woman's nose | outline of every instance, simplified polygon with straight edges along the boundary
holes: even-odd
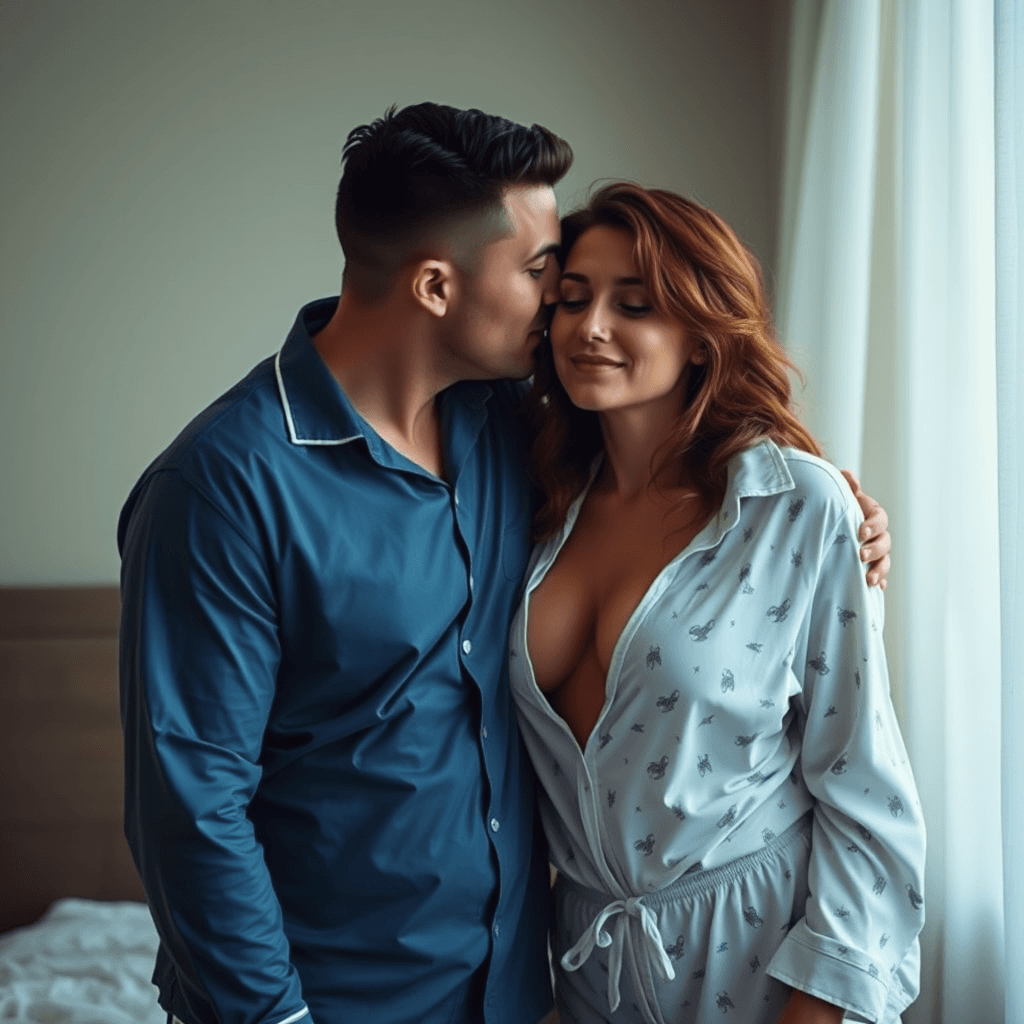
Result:
[[[599,303],[592,303],[590,307],[581,321],[580,328],[582,336],[588,340],[607,341],[609,334],[608,317]]]

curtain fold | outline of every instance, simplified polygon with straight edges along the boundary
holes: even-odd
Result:
[[[1022,508],[1024,504],[1024,259],[1020,250],[1024,239],[1024,4],[1019,0],[996,0],[995,13],[996,351],[998,378],[999,488],[1001,571],[1003,694],[1003,837],[1005,962],[1016,967],[1008,971],[1006,993],[1006,1024],[1024,1024],[1024,873],[1024,775],[1019,770],[1024,754],[1024,557]]]
[[[824,0],[818,19],[813,80],[801,145],[787,147],[802,163],[786,169],[786,181],[796,181],[788,204],[779,324],[808,378],[805,417],[835,463],[864,471],[865,485],[890,511],[895,562],[887,599],[886,641],[895,696],[922,795],[929,838],[921,997],[905,1016],[906,1024],[1000,1024],[1004,1019],[1008,922],[1013,922],[1011,888],[1004,907],[1002,839],[1020,797],[999,789],[1001,720],[1015,737],[1021,735],[1003,681],[1001,658],[1019,656],[1018,621],[1004,618],[1000,645],[1000,482],[1004,539],[1020,496],[1019,457],[1008,471],[1008,437],[1021,440],[1020,392],[1007,396],[1004,370],[1009,356],[1000,348],[999,432],[996,423],[995,0]],[[1004,543],[1003,614],[1014,614],[1009,604]],[[1019,269],[1005,288],[1020,291]],[[797,5],[793,16],[807,18],[807,4]]]
[[[802,405],[830,459],[844,466],[859,465],[863,417],[862,394],[866,367],[868,295],[876,143],[880,0],[859,0],[855,3],[826,4],[818,32],[806,127],[797,118],[790,121],[791,131],[800,133],[798,199],[792,211],[791,248],[784,265],[779,314],[781,332],[808,381]],[[821,258],[821,238],[843,239],[826,260]],[[846,392],[829,391],[827,381],[847,378],[852,384]],[[810,20],[813,7],[804,3],[796,11],[798,27],[802,15]],[[799,281],[799,300],[793,299],[792,281]],[[822,336],[836,340],[836,344],[820,344]]]
[[[900,5],[897,34],[901,84],[897,176],[897,273],[901,394],[899,536],[906,538],[907,580],[895,596],[900,606],[909,736],[919,759],[922,796],[930,829],[928,886],[932,923],[923,939],[923,961],[932,976],[918,1005],[907,1014],[909,1024],[970,1020],[990,1024],[1003,1021],[1003,971],[1001,823],[999,743],[1001,694],[994,340],[994,56],[992,4],[980,0],[924,1]]]

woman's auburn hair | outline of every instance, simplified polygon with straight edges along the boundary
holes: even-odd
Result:
[[[674,429],[655,457],[652,474],[655,483],[674,478],[673,469],[681,468],[709,508],[718,508],[727,488],[727,464],[731,457],[764,439],[820,455],[823,450],[794,414],[789,371],[800,373],[777,339],[758,261],[721,217],[691,200],[666,190],[646,189],[631,182],[616,182],[600,188],[583,208],[563,218],[560,262],[563,266],[575,242],[589,228],[601,225],[626,229],[634,239],[634,255],[655,310],[683,324],[691,344],[705,349],[705,363],[691,366],[684,405]],[[534,542],[549,538],[563,525],[570,505],[588,482],[594,457],[604,448],[598,414],[575,407],[556,376],[549,339],[538,347],[533,383],[522,405],[528,436],[530,474],[542,497],[531,528]]]

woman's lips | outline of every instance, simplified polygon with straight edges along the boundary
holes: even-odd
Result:
[[[604,357],[583,354],[570,357],[570,362],[577,367],[588,369],[611,368],[617,368],[622,367],[624,363]]]

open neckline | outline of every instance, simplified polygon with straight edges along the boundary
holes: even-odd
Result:
[[[676,569],[685,558],[716,546],[724,535],[724,531],[715,537],[714,543],[700,543],[707,533],[720,524],[728,493],[717,510],[686,545],[661,568],[644,591],[617,636],[604,680],[604,703],[582,747],[563,716],[555,709],[547,695],[538,685],[529,646],[529,620],[531,599],[534,591],[545,579],[572,533],[583,505],[599,472],[604,457],[599,456],[592,467],[590,480],[570,507],[560,536],[540,549],[545,552],[534,567],[523,596],[522,646],[530,682],[549,710],[569,736],[584,760],[592,741],[614,700],[618,677],[625,652],[643,617],[655,601],[652,596],[657,588],[659,593],[664,589],[663,582],[669,570]],[[546,560],[543,569],[538,573],[538,566]],[[554,544],[553,550],[544,550]]]

